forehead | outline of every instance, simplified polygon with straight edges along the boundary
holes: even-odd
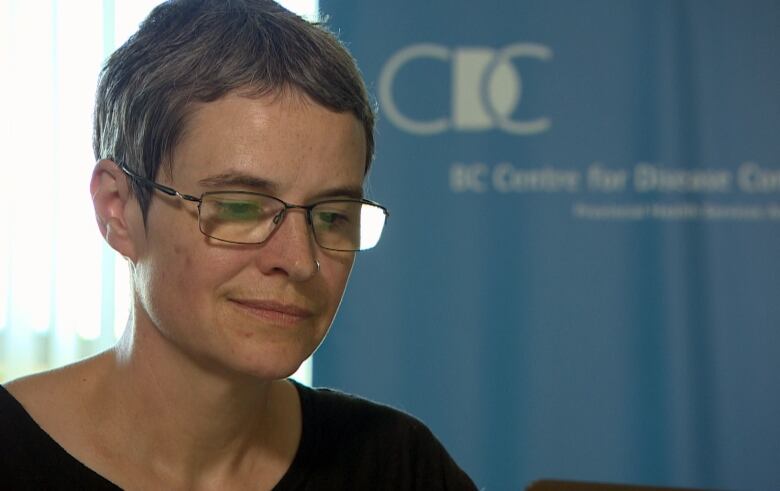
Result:
[[[246,97],[232,93],[213,102],[203,103],[193,108],[173,155],[173,181],[190,185],[215,177],[233,174],[254,177],[270,183],[282,193],[312,194],[325,189],[360,187],[364,177],[366,146],[364,130],[357,118],[350,112],[335,112],[316,103],[300,92],[288,90],[256,97]]]

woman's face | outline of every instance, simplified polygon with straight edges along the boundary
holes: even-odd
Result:
[[[155,192],[148,213],[145,236],[139,239],[133,270],[136,322],[146,323],[177,349],[201,363],[270,380],[288,376],[315,350],[327,333],[344,292],[354,259],[354,253],[323,250],[314,241],[303,210],[291,210],[267,241],[260,245],[236,245],[216,241],[200,234],[196,204]],[[263,192],[294,204],[306,204],[330,197],[360,197],[364,175],[365,139],[362,126],[352,113],[334,113],[296,92],[252,98],[230,95],[199,107],[189,121],[173,158],[173,177],[161,170],[157,181],[183,193],[197,196],[206,191],[241,190]]]

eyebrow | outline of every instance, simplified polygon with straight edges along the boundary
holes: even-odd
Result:
[[[221,188],[233,186],[247,187],[265,191],[272,193],[278,191],[278,187],[271,181],[239,172],[228,172],[201,179],[197,183],[207,188]]]
[[[201,186],[212,189],[217,188],[227,188],[233,186],[250,188],[273,195],[277,195],[280,190],[278,185],[272,181],[247,174],[239,172],[227,172],[205,178],[198,181]],[[319,191],[313,198],[313,200],[337,197],[344,197],[358,199],[362,199],[364,195],[362,186],[342,186]]]

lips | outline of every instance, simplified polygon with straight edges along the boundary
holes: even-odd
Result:
[[[230,302],[245,313],[268,322],[281,325],[295,325],[313,316],[313,312],[305,308],[296,305],[267,300],[235,299],[230,299]]]

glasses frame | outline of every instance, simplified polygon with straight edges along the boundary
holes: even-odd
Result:
[[[293,209],[300,209],[305,211],[306,219],[315,242],[321,249],[344,252],[358,252],[362,249],[337,249],[323,246],[319,241],[312,221],[312,210],[318,205],[335,202],[352,202],[371,205],[381,209],[384,213],[385,223],[390,214],[387,208],[376,202],[363,198],[334,198],[322,200],[308,205],[300,205],[288,203],[275,196],[263,193],[247,191],[236,191],[232,190],[205,192],[198,197],[193,195],[182,193],[173,188],[156,182],[133,172],[123,164],[118,164],[119,168],[129,177],[153,188],[167,195],[191,202],[197,203],[198,212],[199,230],[203,235],[221,242],[245,245],[259,245],[268,240],[279,225],[283,222],[288,210]],[[274,227],[266,238],[260,242],[240,242],[227,240],[215,237],[204,232],[200,224],[201,205],[203,201],[203,197],[214,194],[226,194],[224,193],[253,195],[272,199],[283,205],[282,209],[273,219]]]

